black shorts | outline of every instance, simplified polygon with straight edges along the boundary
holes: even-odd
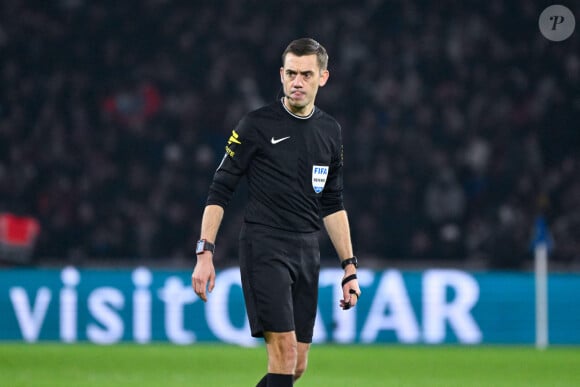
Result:
[[[295,331],[297,340],[304,343],[311,343],[317,308],[320,265],[320,254],[318,240],[318,232],[306,233],[294,233],[275,229],[261,225],[244,223],[240,233],[240,269],[245,303],[253,337],[263,337],[264,331],[275,332]]]

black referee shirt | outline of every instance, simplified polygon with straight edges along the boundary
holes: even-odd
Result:
[[[208,195],[207,204],[219,205],[225,208],[230,200],[241,177],[246,175],[248,180],[249,198],[245,213],[245,221],[296,232],[311,232],[320,229],[320,218],[343,209],[342,154],[341,128],[334,118],[315,107],[313,113],[307,117],[299,117],[288,111],[280,100],[247,114],[232,132],[226,147],[226,153],[214,176]]]

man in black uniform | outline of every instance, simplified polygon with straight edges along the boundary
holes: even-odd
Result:
[[[356,305],[361,293],[356,276],[357,261],[352,248],[348,219],[342,200],[342,142],[340,125],[330,116],[314,105],[318,88],[324,86],[329,78],[328,57],[325,48],[313,39],[303,38],[291,42],[283,53],[280,74],[284,95],[282,99],[248,114],[241,120],[229,138],[224,157],[215,174],[210,188],[201,226],[201,235],[197,247],[197,263],[192,275],[192,288],[203,301],[207,301],[206,288],[210,293],[215,284],[215,269],[212,261],[215,241],[224,211],[241,177],[245,175],[248,180],[249,198],[240,235],[240,269],[247,312],[253,337],[264,337],[268,354],[268,372],[257,386],[289,386],[305,372],[317,308],[320,255],[317,237],[321,218],[345,271],[342,281],[343,295],[340,305],[345,310]]]

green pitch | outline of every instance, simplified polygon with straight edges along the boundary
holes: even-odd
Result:
[[[215,344],[194,345],[185,347],[160,344],[142,346],[133,344],[108,346],[85,344],[66,345],[62,344],[0,344],[0,385],[4,387],[68,386],[81,387],[97,386],[144,387],[202,386],[207,387],[253,387],[265,372],[266,357],[264,348],[245,348]],[[453,346],[348,346],[314,345],[311,351],[309,369],[297,386],[310,387],[431,386],[514,386],[580,386],[580,350],[576,347],[561,347],[540,351],[530,347],[479,346],[475,347]]]

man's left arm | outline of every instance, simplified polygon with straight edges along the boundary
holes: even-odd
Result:
[[[328,215],[323,218],[324,225],[341,262],[354,257],[350,233],[349,223],[347,214],[345,210],[340,210]],[[349,263],[344,268],[345,272],[342,280],[343,298],[340,302],[340,306],[345,310],[355,306],[359,298],[361,293],[356,275],[357,266],[353,263]]]

